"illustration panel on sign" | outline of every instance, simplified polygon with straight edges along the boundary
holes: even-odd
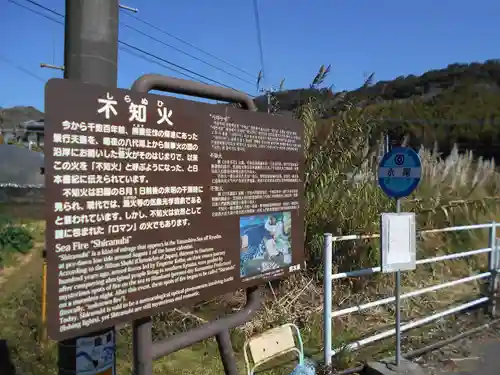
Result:
[[[240,260],[240,277],[246,277],[254,276],[269,271],[286,267],[292,263],[292,248],[291,229],[292,224],[290,211],[265,215],[245,216],[240,218],[240,235],[241,239]]]
[[[76,339],[76,375],[115,375],[114,367],[115,359],[115,338],[113,332],[109,332],[101,335]]]

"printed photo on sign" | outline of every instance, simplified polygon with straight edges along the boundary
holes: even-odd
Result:
[[[240,258],[240,277],[249,277],[285,267],[292,263],[292,257],[291,224],[291,212],[282,212],[262,215],[246,216],[240,218],[240,235],[241,239]]]
[[[110,332],[105,334],[97,336],[78,339],[76,345],[76,375],[114,375],[114,361],[115,351],[114,336],[112,332]]]

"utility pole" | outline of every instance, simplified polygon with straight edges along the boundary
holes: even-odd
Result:
[[[271,91],[268,90],[266,93],[267,99],[267,110],[268,114],[270,113],[271,105]]]
[[[92,84],[97,84],[112,87],[117,87],[118,35],[118,23],[119,5],[118,0],[66,0],[64,55],[64,78]],[[96,337],[96,345],[102,335],[111,335],[116,345],[115,330],[113,326],[111,328],[80,337],[69,339],[58,343],[59,361],[58,359],[59,375],[78,375],[76,364],[77,341],[82,338],[92,339]],[[112,374],[115,375],[117,369],[113,369]]]
[[[117,83],[118,37],[118,19],[119,5],[118,0],[66,0],[65,34],[64,49],[64,63],[65,71],[64,78],[84,82],[116,87]]]
[[[269,88],[271,89],[260,89],[259,91],[263,93],[267,96],[267,113],[271,113],[271,97],[273,93],[277,91],[278,90],[274,87]]]

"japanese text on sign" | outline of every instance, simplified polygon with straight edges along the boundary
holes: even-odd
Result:
[[[420,171],[418,168],[400,167],[381,167],[383,168],[379,168],[379,177],[383,178],[384,177],[407,178],[418,178],[420,175]]]
[[[47,241],[49,276],[49,334],[56,340],[129,320],[184,303],[191,303],[298,270],[303,259],[302,185],[303,161],[301,124],[297,121],[233,109],[223,110],[208,104],[160,96],[140,94],[120,89],[106,90],[101,87],[53,79],[47,86],[46,123],[52,124],[46,130]]]

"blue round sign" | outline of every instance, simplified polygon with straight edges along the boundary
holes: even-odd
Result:
[[[412,148],[404,147],[396,147],[384,155],[379,165],[378,172],[378,181],[381,188],[386,195],[395,198],[401,198],[409,195],[415,190],[419,183],[421,178],[421,162],[418,154]]]

